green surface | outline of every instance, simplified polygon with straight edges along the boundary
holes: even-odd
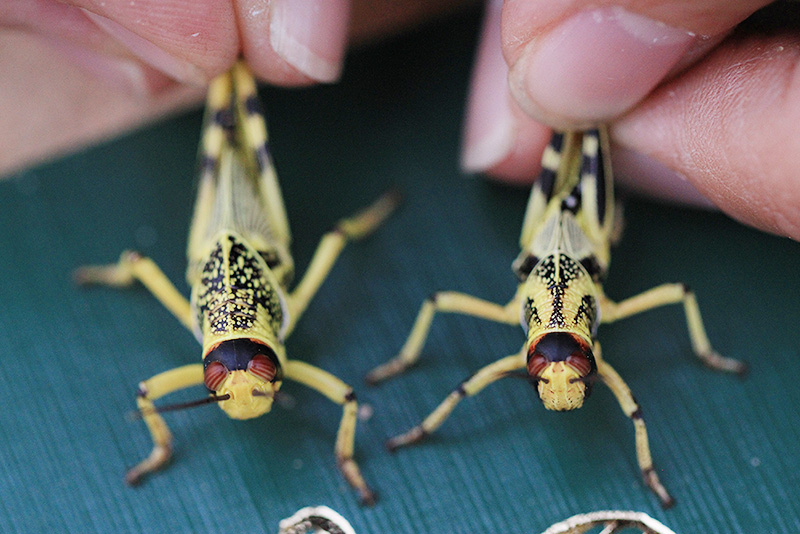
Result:
[[[149,451],[150,439],[142,423],[128,419],[138,381],[169,368],[200,359],[198,344],[145,290],[79,289],[71,284],[70,271],[81,263],[114,261],[122,249],[134,247],[152,256],[183,291],[185,237],[192,203],[196,145],[201,119],[199,110],[0,182],[0,380],[0,532],[276,532],[278,520],[309,504],[327,504],[348,517],[359,533],[537,532],[570,514],[606,508],[647,511],[680,533],[787,533],[800,531],[800,413],[799,244],[753,231],[717,214],[686,211],[636,200],[628,202],[626,236],[616,250],[607,291],[618,299],[666,281],[682,280],[696,289],[712,343],[725,355],[748,360],[753,370],[745,381],[707,371],[693,357],[680,308],[658,310],[600,330],[605,356],[628,382],[643,406],[657,468],[678,504],[665,513],[640,481],[633,446],[633,429],[606,388],[599,386],[584,408],[571,414],[546,412],[524,380],[504,380],[462,404],[437,435],[425,444],[390,455],[383,449],[384,438],[414,425],[471,371],[521,346],[522,330],[457,316],[438,317],[418,368],[376,390],[360,385],[365,371],[392,356],[402,344],[423,298],[435,289],[455,289],[504,303],[516,287],[510,270],[528,192],[462,177],[457,170],[458,140],[477,18],[469,15],[351,56],[343,84],[301,91],[263,90],[300,269],[307,263],[319,237],[335,220],[367,204],[391,183],[406,190],[405,205],[372,239],[348,247],[287,345],[289,354],[331,371],[356,386],[375,414],[358,426],[357,457],[381,499],[373,509],[362,509],[335,469],[332,449],[340,410],[318,394],[290,382],[283,387],[297,403],[250,422],[232,421],[214,407],[167,415],[175,435],[176,455],[170,467],[134,490],[122,484],[124,470]],[[173,399],[196,398],[200,388]]]

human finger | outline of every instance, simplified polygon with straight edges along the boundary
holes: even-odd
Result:
[[[632,108],[666,77],[703,55],[741,21],[770,0],[744,0],[736,2],[725,0],[572,0],[564,2],[552,2],[548,0],[506,0],[503,7],[502,26],[503,53],[510,67],[509,80],[511,91],[519,105],[530,115],[552,126],[566,129],[585,127],[593,123],[608,121]]]
[[[235,0],[234,4],[241,31],[242,51],[250,66],[259,77],[271,83],[282,85],[305,85],[315,82],[334,82],[340,77],[347,45],[350,14],[350,0],[272,0],[266,3],[261,0]]]
[[[78,15],[104,32],[136,58],[179,82],[199,86],[226,69],[235,61],[239,50],[238,30],[232,4],[226,1],[210,0],[138,0],[134,2],[109,2],[101,0],[70,0],[66,6],[79,9]],[[100,53],[107,53],[107,40],[89,47]]]
[[[800,141],[796,133],[800,112],[800,16],[795,5],[771,6],[763,15],[749,20],[706,58],[682,75],[661,87],[631,112],[613,125],[612,138],[624,149],[658,163],[663,168],[690,183],[722,210],[743,222],[777,234],[800,239]],[[623,162],[630,170],[621,173],[620,179],[637,186],[638,165]]]
[[[541,153],[548,141],[550,130],[532,119],[521,110],[508,91],[508,67],[502,55],[500,36],[500,18],[503,0],[491,0],[486,7],[479,43],[471,79],[466,111],[462,146],[461,165],[466,172],[484,172],[491,176],[511,182],[531,182],[539,168],[538,158],[532,155]]]

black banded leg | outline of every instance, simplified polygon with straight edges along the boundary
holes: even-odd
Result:
[[[603,323],[610,323],[658,307],[670,304],[683,303],[688,328],[693,350],[705,365],[714,370],[735,373],[741,375],[745,374],[747,370],[747,365],[741,361],[721,356],[712,348],[707,336],[694,292],[686,284],[675,283],[661,285],[618,303],[611,301],[604,296],[601,301],[601,319]]]
[[[290,324],[286,333],[286,337],[291,332],[313,297],[327,276],[347,242],[364,238],[378,228],[396,208],[401,198],[397,192],[389,192],[382,196],[370,206],[352,217],[339,221],[334,229],[323,236],[316,250],[309,266],[304,276],[289,296]]]
[[[405,433],[392,438],[387,441],[386,446],[392,452],[398,448],[416,443],[439,428],[449,416],[460,401],[467,396],[473,396],[490,384],[505,376],[509,373],[525,367],[525,360],[524,351],[507,356],[488,365],[481,369],[454,389],[436,409],[419,424]]]
[[[172,435],[162,417],[157,413],[153,401],[175,391],[203,383],[203,365],[198,363],[180,367],[158,374],[140,383],[137,398],[137,405],[151,435],[153,442],[153,448],[149,456],[127,471],[125,479],[129,485],[136,485],[148,474],[164,467],[171,457],[172,449]]]
[[[372,385],[392,377],[404,371],[417,361],[428,336],[435,314],[443,312],[458,313],[501,323],[516,324],[519,320],[519,308],[516,304],[517,298],[513,299],[511,303],[503,306],[458,292],[443,291],[435,293],[425,300],[420,310],[407,340],[396,357],[370,371],[365,378],[366,382]]]
[[[276,233],[275,237],[278,242],[289,244],[290,232],[277,176],[270,153],[266,123],[260,101],[258,97],[255,80],[249,69],[243,61],[238,61],[231,72],[238,97],[245,117],[241,125],[245,132],[245,137],[251,150],[255,156],[259,171],[260,190],[261,198],[266,208],[265,213],[270,220],[271,226]]]
[[[646,428],[640,407],[633,396],[628,386],[614,369],[601,358],[599,344],[595,343],[594,353],[598,369],[598,375],[609,388],[617,399],[625,415],[629,417],[634,424],[637,459],[645,484],[654,492],[661,502],[663,508],[669,508],[674,504],[674,500],[660,481],[653,465]]]
[[[333,375],[314,366],[298,360],[289,360],[285,367],[285,374],[286,378],[299,382],[321,393],[334,402],[343,406],[343,412],[336,438],[335,451],[336,462],[344,478],[359,494],[362,504],[370,506],[375,503],[375,494],[366,483],[356,462],[353,457],[358,405],[356,397],[351,387]]]

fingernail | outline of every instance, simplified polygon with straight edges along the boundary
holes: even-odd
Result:
[[[512,68],[510,78],[511,90],[523,108],[534,116],[551,122],[563,119],[572,126],[605,120],[624,112],[650,92],[678,61],[695,39],[695,34],[630,12],[620,7],[605,7],[578,13],[541,38],[531,41]]]
[[[112,20],[84,9],[86,16],[102,29],[129,49],[129,51],[146,63],[176,80],[180,82],[201,86],[207,83],[207,79],[200,68],[184,60],[178,58],[165,51],[153,43],[138,35]]]
[[[346,48],[350,9],[348,0],[272,0],[270,7],[270,43],[274,51],[296,69],[313,79],[324,82],[334,82],[340,77]]]
[[[482,172],[503,160],[513,147],[515,138],[515,120],[510,107],[510,96],[508,92],[508,68],[502,54],[500,34],[500,20],[502,0],[493,0],[487,6],[470,86],[465,124],[461,162],[462,170],[469,172]]]

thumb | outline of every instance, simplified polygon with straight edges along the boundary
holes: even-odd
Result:
[[[770,1],[766,0],[674,0],[667,2],[636,0],[624,2],[624,6],[617,0],[554,2],[546,0],[506,0],[502,20],[503,52],[510,67],[509,80],[511,91],[519,105],[533,117],[558,128],[577,128],[608,120],[627,111],[642,99],[667,76],[701,56],[751,13]]]

